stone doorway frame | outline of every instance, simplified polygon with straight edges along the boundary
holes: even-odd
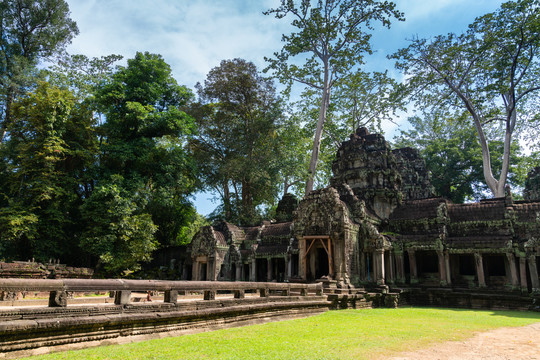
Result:
[[[304,246],[305,252],[302,259],[303,263],[304,271],[304,279],[307,280],[307,257],[310,253],[314,244],[317,243],[317,239],[321,243],[323,248],[326,252],[328,256],[329,274],[330,278],[334,279],[334,268],[332,246],[332,242],[330,236],[326,235],[315,235],[311,236],[303,236]],[[325,244],[325,239],[326,241],[327,244]]]

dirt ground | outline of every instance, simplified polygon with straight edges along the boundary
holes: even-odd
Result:
[[[414,359],[451,360],[473,359],[478,360],[488,360],[516,359],[525,360],[536,359],[540,360],[540,322],[523,327],[511,328],[502,328],[486,332],[477,333],[474,337],[463,341],[453,341],[438,344],[428,348],[412,352],[405,352],[390,358],[392,360],[410,360]]]

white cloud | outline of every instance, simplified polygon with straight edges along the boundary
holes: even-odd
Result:
[[[203,81],[208,71],[213,67],[218,66],[221,60],[239,57],[252,61],[261,69],[264,65],[263,56],[269,56],[281,47],[280,40],[283,29],[288,24],[263,15],[262,11],[276,2],[268,0],[263,4],[258,2],[250,3],[230,0],[218,1],[205,0],[195,1],[177,1],[157,0],[152,2],[143,0],[98,0],[84,1],[68,0],[73,18],[79,25],[80,33],[68,50],[72,53],[80,53],[90,56],[100,56],[115,53],[120,54],[127,58],[133,57],[136,51],[147,51],[161,54],[171,66],[177,80],[181,83],[191,87],[198,81]]]

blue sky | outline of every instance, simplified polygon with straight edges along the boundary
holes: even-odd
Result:
[[[77,22],[80,32],[68,49],[71,54],[82,54],[92,57],[114,54],[123,55],[125,59],[133,57],[138,50],[161,54],[170,65],[178,82],[191,88],[198,82],[202,82],[210,69],[218,65],[222,59],[243,58],[253,62],[261,69],[265,67],[264,56],[270,56],[281,48],[281,34],[290,32],[291,28],[287,19],[278,20],[261,12],[278,5],[280,0],[67,0],[71,11],[71,18]],[[495,10],[504,1],[496,0],[394,0],[399,10],[405,13],[406,22],[395,22],[390,30],[380,30],[373,35],[372,46],[376,53],[367,59],[366,69],[382,71],[388,69],[399,80],[400,74],[396,73],[391,62],[385,56],[407,45],[407,39],[417,35],[422,38],[450,32],[463,32],[476,17]],[[216,205],[207,199],[211,196],[199,193],[194,203],[201,214],[209,214]],[[390,138],[396,129],[396,124],[384,124],[385,131]],[[406,114],[396,121],[403,126],[406,122]]]

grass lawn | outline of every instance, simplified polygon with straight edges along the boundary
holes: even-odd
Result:
[[[540,313],[504,311],[480,311],[449,309],[414,308],[331,311],[308,318],[278,322],[154,340],[122,345],[106,346],[29,358],[34,360],[41,359],[117,359],[121,360],[140,359],[322,359],[367,359],[377,357],[384,353],[414,350],[436,342],[468,338],[475,332],[501,327],[522,326],[540,321]]]

